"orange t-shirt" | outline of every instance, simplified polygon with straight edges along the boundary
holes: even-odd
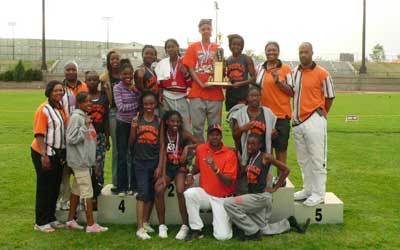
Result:
[[[285,83],[292,87],[293,85],[291,74],[291,68],[287,65],[279,62],[277,68],[266,70],[265,68],[265,72],[262,84],[261,99],[261,105],[270,108],[275,115],[280,119],[291,118],[292,112],[291,105],[290,101],[291,97],[281,91],[275,82],[272,73],[277,72],[282,83]]]
[[[293,75],[294,77],[294,107],[293,118],[294,124],[298,124],[305,121],[308,118],[319,108],[323,111],[326,116],[327,112],[325,106],[325,98],[334,98],[335,94],[332,80],[328,72],[323,68],[313,63],[311,68],[304,69],[299,66]]]
[[[221,149],[215,152],[211,148],[209,143],[205,143],[198,146],[196,150],[196,164],[200,171],[200,178],[199,182],[201,187],[210,195],[217,197],[224,197],[232,194],[234,190],[234,183],[237,177],[238,167],[238,162],[237,157],[234,151],[230,149],[223,145]],[[212,155],[215,164],[219,169],[221,173],[230,177],[234,181],[231,185],[227,187],[219,180],[219,178],[211,168],[204,160],[210,156],[208,155]]]
[[[44,107],[48,104],[48,100],[39,106],[35,113],[34,118],[34,135],[35,137],[31,145],[32,149],[37,152],[41,153],[40,147],[36,138],[36,135],[41,135],[45,136],[47,141],[51,142],[57,145],[65,144],[64,134],[59,134],[61,127],[60,129],[61,124],[58,124],[60,121],[57,116],[54,120],[49,118],[49,113],[45,111],[46,107]],[[64,108],[56,109],[59,113],[61,115],[63,124],[62,126],[65,132],[66,127],[65,125],[67,122],[68,116]],[[49,153],[46,148],[47,155]],[[53,129],[56,128],[56,130]],[[56,138],[53,137],[56,136]]]
[[[214,61],[216,50],[219,45],[212,43],[208,45],[204,45],[204,51],[203,51],[201,42],[197,42],[190,45],[187,50],[182,60],[183,64],[190,68],[195,70],[196,73],[200,80],[204,83],[208,81],[208,78],[214,74]],[[223,92],[221,87],[201,88],[197,82],[193,80],[192,88],[187,98],[200,98],[205,100],[218,101],[223,101],[224,97]],[[209,52],[210,52],[208,56],[206,55],[209,47],[210,46]]]

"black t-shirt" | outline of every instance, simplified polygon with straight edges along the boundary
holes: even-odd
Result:
[[[258,135],[262,139],[262,143],[263,145],[261,149],[262,152],[266,152],[266,144],[265,140],[266,126],[265,117],[262,108],[260,108],[260,114],[254,119],[255,123],[255,127],[251,129],[251,133],[254,134]],[[249,113],[248,115],[251,120]]]
[[[247,169],[248,191],[250,193],[263,193],[266,187],[266,180],[269,169],[271,165],[264,165],[262,161],[263,157],[263,153],[260,152],[255,158],[257,159],[250,158],[248,164]]]
[[[141,116],[139,117],[138,126],[136,132],[136,136],[134,144],[134,158],[138,160],[151,160],[159,158],[160,144],[160,135],[161,119],[155,115],[152,121],[148,122]]]
[[[91,100],[92,104],[92,108],[90,112],[88,113],[92,120],[93,124],[94,127],[97,133],[105,133],[107,120],[108,120],[109,104],[107,96],[104,92],[101,92],[99,97],[100,98]]]
[[[174,153],[176,149],[176,139],[174,140],[169,140],[167,136],[167,138],[165,138],[165,142],[167,158],[167,168],[170,169],[175,169],[181,166],[185,166],[185,163],[181,164],[180,162],[180,158],[183,151],[184,147],[190,143],[188,140],[184,140],[183,135],[184,134],[179,132],[179,136],[178,149],[175,155],[175,153]]]
[[[110,80],[111,90],[112,96],[113,94],[113,90],[114,86],[120,82],[121,81],[120,78],[115,78],[112,76],[110,76]],[[115,101],[113,96],[112,101],[111,108],[115,108],[116,106]]]
[[[227,62],[226,71],[227,76],[233,85],[236,82],[244,81],[248,79],[249,72],[248,67],[249,67],[247,57],[247,56],[243,54],[237,59],[231,56],[227,59],[226,64]],[[226,101],[227,105],[226,106],[227,110],[228,110],[241,101],[245,101],[247,93],[249,86],[248,85],[237,88],[228,88],[226,91]]]

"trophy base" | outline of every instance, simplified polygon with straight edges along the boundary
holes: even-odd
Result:
[[[219,82],[213,81],[211,82],[207,82],[207,84],[214,86],[219,86],[223,87],[224,86],[228,86],[232,84],[229,82],[221,82],[223,81]]]

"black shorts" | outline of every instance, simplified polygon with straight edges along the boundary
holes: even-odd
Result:
[[[187,167],[185,166],[180,166],[182,167],[172,168],[167,167],[166,171],[166,175],[172,180],[175,178],[178,173],[182,173],[186,174],[188,171]]]
[[[154,175],[155,168],[156,168],[158,163],[158,159],[150,160],[139,160],[135,159],[134,162],[134,169],[136,177],[137,185],[137,189],[138,195],[137,193],[136,199],[141,201],[148,202],[154,201],[155,194],[154,185],[155,184]]]
[[[290,119],[277,119],[275,128],[278,130],[278,137],[272,140],[272,147],[276,149],[275,150],[279,152],[283,152],[287,150],[289,137],[290,133]]]

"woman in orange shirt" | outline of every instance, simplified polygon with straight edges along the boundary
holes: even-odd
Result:
[[[53,232],[57,228],[62,228],[65,224],[58,222],[55,216],[56,204],[57,198],[59,194],[61,179],[66,157],[65,148],[65,126],[68,116],[61,103],[64,94],[64,90],[62,82],[54,80],[48,83],[45,92],[45,94],[48,100],[39,106],[35,114],[34,121],[34,139],[31,148],[31,153],[32,161],[36,171],[37,180],[36,197],[36,210],[35,208],[36,217],[34,229],[43,232]]]
[[[278,42],[268,42],[265,47],[266,61],[258,67],[256,83],[261,87],[261,105],[270,108],[277,117],[276,128],[278,135],[272,142],[272,147],[275,151],[276,159],[286,164],[287,156],[287,150],[290,131],[290,122],[292,113],[290,100],[293,95],[293,85],[291,72],[291,68],[287,65],[282,63],[279,59],[279,54],[280,50]]]

